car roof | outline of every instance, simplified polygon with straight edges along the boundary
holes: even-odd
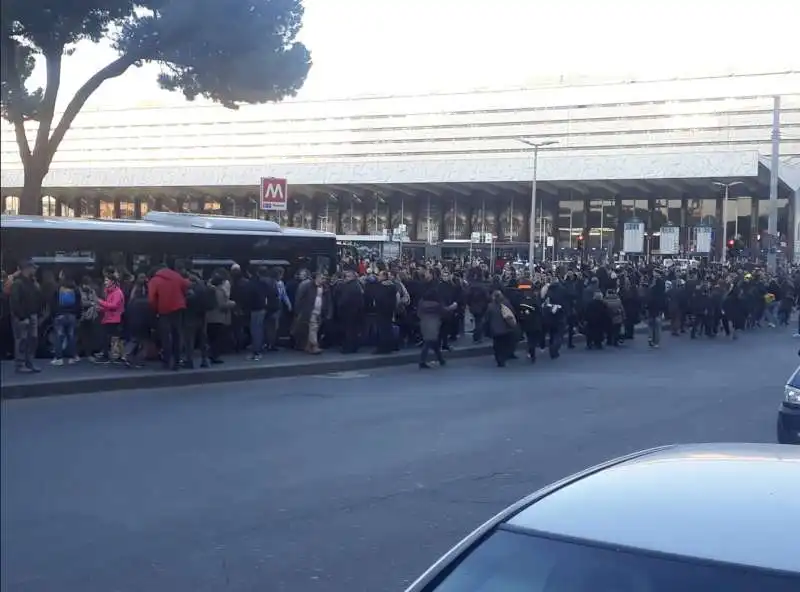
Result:
[[[658,449],[584,476],[538,499],[513,516],[507,523],[515,528],[633,548],[777,570],[800,571],[800,554],[797,538],[800,527],[800,447],[772,444],[697,444]]]

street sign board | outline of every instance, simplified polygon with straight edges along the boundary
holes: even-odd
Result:
[[[644,252],[644,234],[645,226],[643,222],[634,220],[634,221],[624,223],[623,242],[624,252],[638,254]]]
[[[288,187],[286,179],[270,177],[263,177],[260,181],[260,209],[264,211],[286,211],[288,207]]]
[[[660,245],[659,250],[661,255],[675,255],[679,253],[680,245],[680,227],[669,225],[667,226],[663,226],[660,230]]]
[[[712,251],[713,237],[713,228],[709,226],[699,226],[694,228],[695,242],[695,247],[694,251],[697,253],[709,253]]]

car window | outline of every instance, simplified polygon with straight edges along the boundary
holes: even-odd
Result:
[[[797,592],[800,588],[800,575],[780,574],[735,566],[703,563],[621,551],[599,546],[580,544],[499,529],[474,549],[449,573],[426,588],[426,592],[673,592],[707,592],[711,590],[730,592]]]

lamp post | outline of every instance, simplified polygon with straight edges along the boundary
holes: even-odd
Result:
[[[727,253],[727,207],[729,196],[730,188],[739,185],[744,184],[740,181],[735,181],[730,183],[714,182],[714,185],[724,188],[725,192],[723,202],[723,211],[722,215],[723,221],[723,232],[722,241],[723,243],[720,257],[720,261],[723,265],[726,263]],[[738,221],[738,209],[737,211],[737,223]]]
[[[530,272],[533,273],[535,231],[536,225],[536,197],[537,185],[538,163],[538,152],[541,147],[557,144],[558,142],[554,140],[544,141],[536,141],[535,139],[523,138],[519,138],[519,141],[533,148],[533,172],[531,194],[531,210],[529,227],[530,231],[529,240],[529,264]]]

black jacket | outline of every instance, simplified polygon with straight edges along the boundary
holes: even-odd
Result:
[[[355,278],[351,280],[338,283],[334,290],[335,313],[338,319],[347,319],[359,317],[363,312],[365,307],[364,296],[364,289],[359,280]]]
[[[41,312],[43,303],[40,289],[33,278],[28,278],[20,275],[14,281],[11,288],[9,304],[11,315],[19,320],[24,320]]]

